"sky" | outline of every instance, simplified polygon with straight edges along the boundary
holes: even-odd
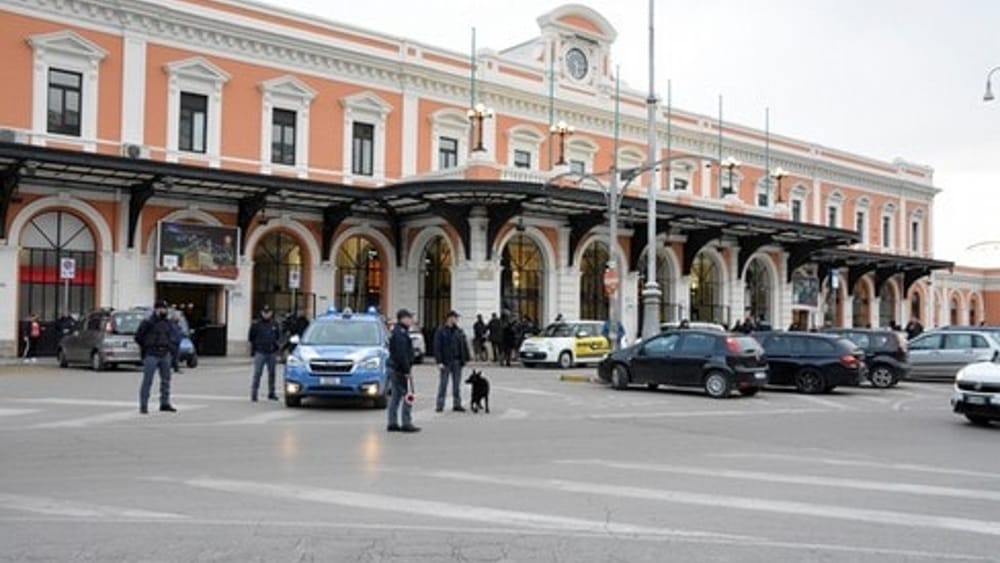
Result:
[[[662,98],[670,78],[675,107],[716,116],[719,94],[724,96],[726,120],[763,128],[765,107],[769,107],[772,132],[884,160],[899,157],[935,168],[935,184],[943,190],[935,201],[935,253],[938,258],[962,261],[967,245],[1000,237],[1000,100],[983,103],[986,73],[1000,62],[1000,0],[655,0],[657,90]],[[549,0],[372,0],[348,3],[341,0],[262,0],[274,5],[464,53],[469,51],[471,27],[476,26],[478,46],[500,50],[538,35],[536,17],[566,2]],[[611,54],[621,69],[623,83],[644,90],[647,84],[648,3],[644,0],[580,0],[606,17],[619,33]],[[993,89],[1000,98],[1000,72]],[[1000,266],[1000,255],[991,262]]]

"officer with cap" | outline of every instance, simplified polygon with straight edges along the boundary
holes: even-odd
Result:
[[[464,412],[461,401],[461,374],[462,368],[469,360],[468,347],[464,333],[457,325],[460,314],[453,310],[448,313],[444,323],[435,332],[433,344],[433,352],[439,368],[439,383],[436,401],[436,411],[441,412],[444,408],[448,383],[450,378],[452,386],[452,404],[454,412]]]
[[[134,338],[140,347],[143,364],[143,377],[140,389],[140,414],[148,414],[148,404],[153,377],[155,372],[159,371],[160,377],[160,412],[177,412],[170,402],[171,366],[171,351],[173,347],[173,329],[167,315],[169,306],[166,301],[161,300],[154,303],[154,313],[140,324]]]
[[[421,429],[412,424],[412,403],[403,399],[412,390],[412,368],[414,357],[413,345],[409,333],[413,320],[413,314],[406,309],[400,309],[397,313],[397,322],[393,328],[389,342],[389,357],[387,365],[389,372],[391,388],[391,396],[388,411],[388,432],[418,433]],[[398,412],[402,403],[402,425],[399,424]]]
[[[264,305],[261,310],[259,319],[254,322],[249,332],[249,340],[254,360],[253,374],[251,392],[251,401],[257,402],[260,382],[264,366],[268,368],[268,399],[278,401],[275,388],[276,357],[279,347],[280,327],[273,317],[273,313],[268,305]]]

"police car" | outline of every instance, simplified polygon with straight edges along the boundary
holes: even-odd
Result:
[[[355,398],[369,400],[375,408],[386,408],[388,381],[386,365],[388,357],[387,330],[383,320],[374,310],[360,315],[347,310],[339,313],[332,309],[318,317],[310,324],[301,337],[293,336],[289,342],[297,345],[287,358],[284,373],[284,394],[286,407],[299,407],[306,397]]]

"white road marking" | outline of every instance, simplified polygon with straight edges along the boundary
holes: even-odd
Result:
[[[288,419],[300,416],[301,412],[290,410],[276,410],[255,415],[240,419],[218,422],[217,425],[260,425],[281,420]]]
[[[855,410],[851,407],[835,401],[809,395],[797,394],[788,395],[797,399],[818,405],[845,411]]]
[[[529,395],[553,397],[563,397],[565,394],[529,388],[510,387],[494,385],[493,389],[511,393]]]
[[[718,454],[709,454],[714,457],[727,458],[754,458],[819,464],[845,467],[859,467],[886,470],[900,471],[982,478],[1000,480],[1000,472],[987,472],[916,464],[898,463],[892,463],[858,460],[813,457],[807,454],[801,455],[754,453],[722,453]]]
[[[235,402],[244,402],[249,403],[249,395],[244,396],[226,395],[187,394],[173,394],[172,397],[185,400],[208,401]]]
[[[818,413],[830,412],[825,409],[809,409],[790,408],[786,409],[748,410],[718,410],[696,411],[677,411],[646,413],[616,413],[588,415],[583,417],[589,419],[623,419],[646,418],[672,418],[705,417],[751,416]]]
[[[529,414],[527,411],[516,409],[510,408],[512,409],[506,409],[504,413],[500,417],[501,419],[508,420],[518,420],[527,418]]]
[[[49,498],[0,493],[0,508],[46,515],[85,518],[116,518],[152,520],[181,519],[185,517],[180,514],[158,512],[96,504],[82,503]]]
[[[74,428],[79,428],[133,419],[138,420],[146,420],[145,415],[138,414],[138,407],[134,407],[127,411],[119,411],[77,418],[56,421],[37,424],[29,427],[31,429]],[[196,410],[205,407],[205,405],[185,405],[182,407],[184,411]],[[151,407],[151,412],[155,412],[158,407]],[[173,417],[173,412],[169,414]]]
[[[39,409],[27,409],[5,408],[0,408],[0,417],[14,416],[18,416],[40,412]]]
[[[93,399],[45,398],[23,398],[21,399],[12,399],[13,402],[32,404],[41,404],[63,406],[89,406],[112,407],[133,407],[138,408],[138,400],[130,401],[117,401]]]
[[[451,471],[439,471],[427,474],[439,478],[505,486],[531,488],[540,490],[590,494],[711,507],[804,516],[897,526],[927,528],[995,536],[1000,536],[1000,522],[979,520],[965,518],[869,509],[858,509],[841,506],[736,496],[695,493],[673,490],[655,489],[563,480],[492,476]]]
[[[895,482],[886,482],[790,474],[780,474],[750,471],[671,465],[618,462],[599,460],[560,460],[555,463],[578,465],[591,465],[619,469],[689,475],[788,484],[850,489],[929,496],[938,496],[981,500],[986,501],[1000,501],[1000,491],[978,490]]]
[[[668,529],[558,516],[443,502],[295,485],[222,479],[200,478],[183,482],[192,487],[278,499],[314,502],[354,508],[399,513],[407,513],[421,516],[487,523],[491,525],[525,528],[537,528],[567,532],[584,532],[600,534],[638,536],[642,535],[739,540],[750,539],[744,536],[695,531]]]

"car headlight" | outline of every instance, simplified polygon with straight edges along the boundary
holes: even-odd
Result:
[[[381,366],[381,358],[377,356],[363,360],[359,365],[360,369],[367,370],[378,370]]]
[[[286,362],[286,367],[301,367],[305,366],[305,361],[299,357],[295,355],[288,355]]]

